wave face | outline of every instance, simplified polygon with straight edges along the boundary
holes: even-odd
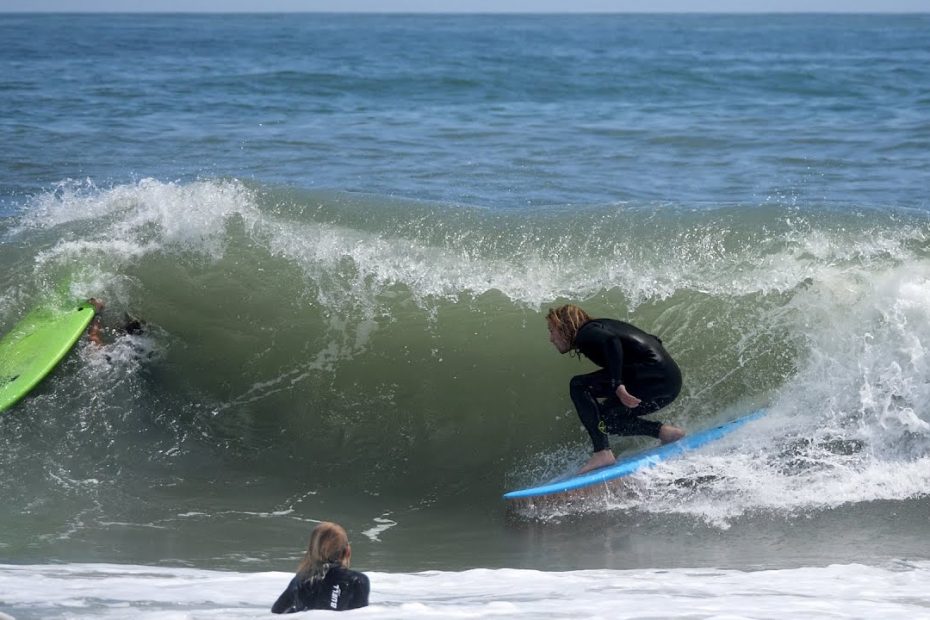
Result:
[[[595,505],[542,515],[544,520],[576,513],[637,515],[647,523],[682,519],[718,531],[760,516],[787,520],[881,502],[923,503],[930,479],[930,220],[920,211],[778,204],[686,208],[676,204],[599,204],[516,213],[360,194],[250,185],[230,178],[170,184],[150,179],[106,188],[69,183],[33,198],[19,217],[2,219],[0,323],[5,330],[33,305],[92,296],[105,298],[104,324],[116,326],[128,312],[148,323],[145,335],[112,334],[103,348],[84,342],[36,392],[0,420],[4,528],[21,536],[6,549],[17,557],[40,556],[59,544],[85,558],[116,530],[128,537],[179,536],[190,546],[178,557],[200,557],[196,540],[212,527],[273,547],[251,522],[288,524],[302,535],[308,524],[335,513],[374,543],[392,538],[389,531],[442,511],[476,537],[496,523],[501,492],[577,465],[589,448],[567,395],[568,378],[592,366],[552,350],[543,318],[548,306],[578,301],[593,314],[624,318],[661,337],[686,374],[683,395],[659,417],[696,430],[768,405],[768,417],[710,449],[637,476],[627,490]],[[617,440],[618,452],[651,445],[647,439]],[[203,542],[205,557],[230,557]]]

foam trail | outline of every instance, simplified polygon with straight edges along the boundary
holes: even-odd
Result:
[[[383,619],[436,618],[576,618],[578,604],[598,602],[588,613],[594,618],[628,619],[658,616],[671,619],[753,618],[773,620],[786,617],[907,619],[919,617],[930,603],[925,586],[930,580],[930,564],[898,562],[880,568],[854,564],[777,570],[743,571],[712,569],[543,571],[504,569],[478,569],[461,572],[368,573],[372,584],[370,606],[349,615]],[[246,573],[127,565],[87,564],[0,566],[0,585],[4,592],[4,610],[16,618],[139,618],[143,619],[250,618],[269,617],[269,607],[292,576],[285,572]]]

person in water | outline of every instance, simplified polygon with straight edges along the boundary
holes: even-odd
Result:
[[[271,610],[275,614],[299,612],[308,610],[327,609],[342,611],[368,606],[370,586],[369,579],[365,574],[349,569],[351,550],[346,531],[336,523],[322,522],[315,527],[311,534],[308,549],[297,570],[297,574],[274,604]]]
[[[141,335],[145,329],[145,322],[126,313],[122,323],[118,328],[105,328],[102,323],[100,316],[105,307],[105,303],[101,300],[97,298],[91,298],[87,301],[95,307],[95,315],[90,324],[88,330],[88,337],[91,342],[98,346],[104,346],[106,343],[105,332],[110,332],[110,336],[125,334],[134,335]]]
[[[562,354],[570,352],[579,357],[583,355],[602,368],[598,371],[573,377],[570,383],[570,395],[582,423],[592,440],[593,454],[578,473],[613,464],[616,460],[609,446],[608,433],[622,435],[646,435],[658,438],[663,444],[679,440],[685,433],[681,428],[656,421],[641,419],[645,415],[656,412],[674,401],[681,389],[682,379],[679,367],[664,348],[660,339],[641,330],[628,323],[611,319],[594,319],[578,306],[570,304],[549,310],[546,316],[552,344]]]

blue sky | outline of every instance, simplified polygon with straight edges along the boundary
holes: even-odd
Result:
[[[89,12],[104,11],[135,12],[140,11],[163,12],[218,12],[313,11],[352,12],[649,12],[930,12],[930,0],[649,0],[370,0],[65,0],[0,0],[0,11],[46,11]]]

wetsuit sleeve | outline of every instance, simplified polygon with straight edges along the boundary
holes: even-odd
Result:
[[[596,321],[585,325],[579,333],[576,345],[582,353],[596,361],[601,360],[610,375],[613,389],[623,383],[622,374],[624,355],[621,337]]]
[[[271,612],[277,614],[292,613],[297,611],[297,594],[298,586],[297,579],[295,576],[285,590],[278,598],[271,608]]]
[[[370,584],[369,579],[365,574],[353,571],[353,578],[347,589],[346,598],[345,609],[355,609],[367,606],[369,602]]]

